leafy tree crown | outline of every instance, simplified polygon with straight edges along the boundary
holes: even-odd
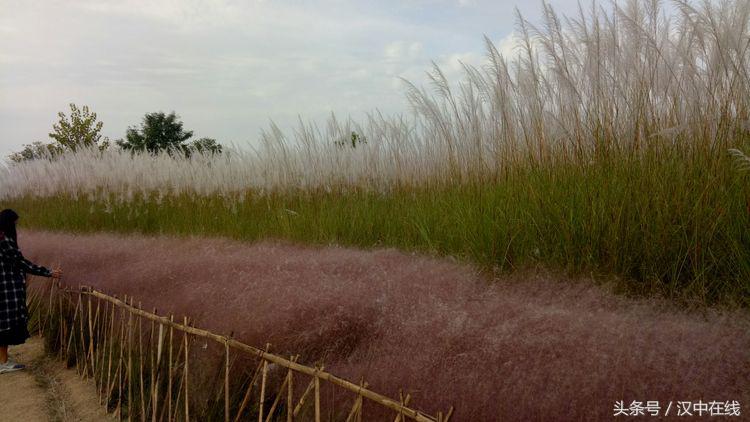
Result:
[[[62,111],[58,113],[59,121],[53,125],[53,132],[49,133],[49,137],[55,141],[64,150],[70,150],[74,151],[81,147],[89,147],[93,145],[101,146],[102,137],[101,132],[103,126],[102,122],[97,120],[97,113],[90,111],[88,106],[79,107],[72,103],[70,105],[70,117],[66,116]],[[104,143],[109,142],[104,137]]]
[[[184,130],[183,125],[178,116],[173,112],[166,114],[162,112],[154,112],[145,115],[140,127],[131,127],[127,129],[126,135],[126,139],[117,142],[124,149],[134,151],[147,151],[151,153],[156,153],[162,151],[166,151],[170,152],[184,149],[183,143],[193,136],[193,132]]]

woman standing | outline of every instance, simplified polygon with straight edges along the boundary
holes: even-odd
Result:
[[[27,328],[28,312],[26,305],[26,273],[47,277],[59,278],[63,273],[58,269],[51,271],[46,268],[36,265],[25,259],[18,248],[16,232],[16,223],[19,216],[9,208],[0,212],[0,374],[24,369],[26,367],[8,360],[8,346],[23,344],[30,336]]]

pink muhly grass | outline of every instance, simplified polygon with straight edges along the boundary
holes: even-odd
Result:
[[[599,420],[613,416],[614,401],[739,400],[744,407],[750,405],[750,319],[745,311],[682,312],[656,300],[634,300],[616,296],[585,281],[574,282],[543,274],[509,277],[490,285],[470,267],[446,260],[411,255],[390,249],[365,251],[333,247],[307,247],[271,242],[251,244],[221,239],[122,236],[109,234],[77,235],[42,232],[23,232],[19,238],[26,255],[43,264],[61,263],[67,285],[87,284],[112,294],[131,295],[148,309],[156,306],[161,314],[189,315],[196,325],[223,334],[233,332],[237,339],[260,348],[269,341],[274,352],[300,355],[304,364],[324,359],[328,371],[356,382],[362,377],[377,391],[396,398],[400,388],[412,394],[416,407],[432,413],[456,406],[455,420]]]

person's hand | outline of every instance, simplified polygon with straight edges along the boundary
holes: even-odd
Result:
[[[55,268],[57,269],[53,269],[52,272],[51,277],[54,279],[60,279],[62,276],[62,270],[59,268]]]

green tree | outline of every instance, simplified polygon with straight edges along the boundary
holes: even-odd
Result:
[[[190,143],[185,145],[184,150],[185,155],[189,157],[194,153],[205,154],[220,154],[223,150],[223,146],[216,141],[215,139],[211,138],[201,138]]]
[[[117,144],[124,149],[136,152],[145,151],[152,153],[157,153],[163,151],[171,153],[178,151],[183,152],[186,147],[185,142],[192,137],[193,132],[184,130],[183,125],[178,116],[173,111],[168,115],[162,112],[156,112],[152,113],[147,113],[144,117],[140,127],[131,127],[127,129],[125,140],[118,140]]]
[[[63,151],[61,147],[53,143],[45,143],[38,141],[31,144],[26,144],[21,151],[12,153],[8,157],[10,161],[17,163],[30,160],[43,159],[51,159]]]
[[[63,112],[58,113],[58,122],[53,124],[53,132],[47,134],[54,142],[46,143],[39,141],[24,145],[21,151],[12,153],[8,158],[13,162],[19,162],[38,159],[51,159],[66,151],[75,151],[80,148],[95,146],[102,150],[108,148],[109,140],[101,135],[103,123],[97,120],[97,115],[86,106],[80,108],[72,102],[69,106],[71,111],[69,117]]]
[[[71,112],[69,117],[62,112],[58,113],[59,121],[53,125],[53,132],[48,134],[63,150],[68,150],[75,151],[79,148],[84,147],[97,146],[101,149],[106,149],[109,144],[108,138],[102,138],[101,131],[103,126],[102,122],[97,120],[97,114],[90,111],[89,107],[85,105],[81,109],[73,103],[69,104]]]

